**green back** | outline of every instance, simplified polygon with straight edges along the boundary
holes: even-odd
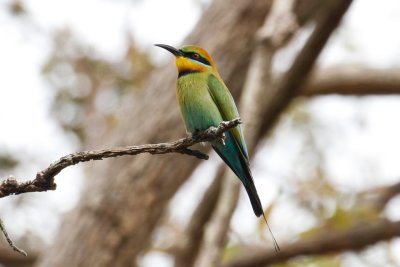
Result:
[[[210,73],[208,80],[208,86],[210,94],[212,97],[222,116],[223,120],[232,120],[238,118],[239,114],[233,98],[223,81],[214,75]],[[239,148],[241,153],[248,162],[249,158],[247,148],[245,142],[241,125],[238,125],[237,127],[231,130],[231,132]]]

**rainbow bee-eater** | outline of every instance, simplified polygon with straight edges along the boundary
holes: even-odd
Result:
[[[175,61],[178,71],[178,75],[176,91],[179,104],[183,119],[185,123],[187,132],[192,133],[199,131],[205,130],[212,126],[217,127],[221,122],[239,118],[238,110],[231,94],[218,72],[214,61],[207,51],[200,47],[192,45],[188,45],[178,49],[168,45],[160,44],[155,45],[170,51],[175,57]],[[243,184],[249,197],[254,212],[257,217],[264,215],[263,209],[255,186],[249,166],[249,157],[241,125],[239,125],[225,133],[224,143],[219,140],[211,142],[212,147],[237,176]]]

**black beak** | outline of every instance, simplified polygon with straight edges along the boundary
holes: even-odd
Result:
[[[183,53],[179,50],[171,46],[163,44],[156,44],[154,45],[162,48],[163,48],[167,50],[177,57],[178,56],[183,56]]]

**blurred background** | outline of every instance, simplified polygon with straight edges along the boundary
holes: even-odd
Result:
[[[299,91],[292,94],[290,104],[257,134],[249,134],[254,153],[251,166],[256,185],[272,230],[282,249],[297,252],[290,256],[276,261],[265,223],[254,216],[246,194],[241,191],[238,202],[234,204],[220,242],[213,241],[212,222],[218,215],[217,203],[225,203],[221,189],[225,184],[221,160],[210,150],[210,160],[204,162],[181,155],[136,156],[86,163],[65,169],[56,178],[57,190],[6,197],[0,200],[0,216],[13,240],[28,252],[28,258],[14,253],[4,240],[0,242],[0,265],[5,266],[258,266],[325,266],[400,266],[400,196],[400,123],[400,35],[400,2],[393,0],[354,0],[313,66],[307,81],[298,81]],[[0,4],[0,175],[2,180],[11,175],[21,180],[34,178],[35,174],[63,155],[82,150],[171,141],[186,135],[174,98],[176,72],[171,55],[152,45],[157,42],[177,46],[188,42],[201,45],[212,53],[222,76],[240,105],[239,113],[248,114],[243,97],[257,50],[272,57],[268,71],[269,80],[263,91],[277,89],[312,34],[330,13],[331,2],[284,0],[290,8],[281,14],[274,1],[170,0],[92,0],[78,1],[56,0],[3,0]],[[282,29],[286,38],[260,51],[256,35],[266,19],[284,26],[288,13],[292,20],[289,29]],[[354,231],[370,226],[389,231],[371,241],[353,246]],[[338,233],[338,246],[324,252],[319,242],[329,233]],[[217,251],[217,261],[206,264],[210,246]],[[307,240],[319,248],[307,253],[301,250]],[[258,265],[251,260],[266,254],[273,256]],[[275,97],[270,97],[268,102],[254,104],[269,106]],[[265,37],[274,40],[276,31]],[[253,120],[262,125],[263,116]]]

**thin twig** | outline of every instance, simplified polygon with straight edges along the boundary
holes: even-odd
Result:
[[[19,182],[13,178],[8,178],[0,183],[0,198],[11,195],[15,195],[30,192],[39,192],[56,189],[56,185],[53,178],[65,168],[81,162],[85,162],[93,160],[101,160],[107,158],[117,157],[127,155],[135,155],[143,153],[157,154],[178,153],[194,156],[200,159],[208,159],[208,155],[196,150],[189,149],[190,146],[202,142],[211,141],[219,138],[223,138],[223,133],[235,127],[242,122],[239,118],[231,121],[221,122],[218,127],[211,127],[206,130],[170,143],[148,144],[144,145],[123,147],[101,150],[77,152],[67,155],[52,163],[45,169],[37,173],[36,179],[24,182]]]
[[[3,233],[6,240],[12,249],[17,252],[23,255],[23,256],[27,256],[27,253],[23,250],[17,247],[11,239],[8,234],[2,220],[0,218],[0,229],[2,233]]]

